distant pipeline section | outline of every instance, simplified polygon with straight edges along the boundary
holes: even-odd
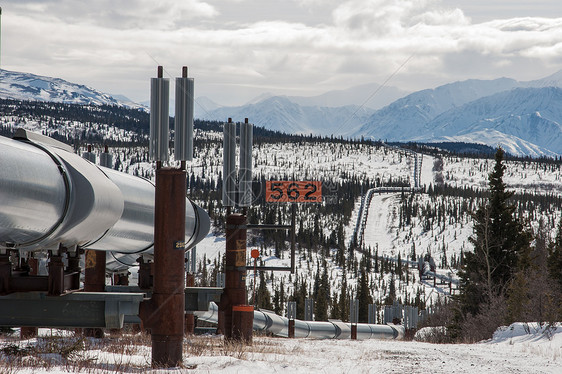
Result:
[[[134,264],[139,255],[150,255],[153,251],[154,221],[154,186],[150,181],[96,165],[75,154],[70,146],[41,135],[18,129],[13,139],[0,136],[0,250],[42,251],[55,250],[61,247],[90,249],[110,252],[112,256],[108,256],[108,271],[121,271]],[[206,236],[210,227],[210,220],[207,213],[186,198],[186,215],[185,236],[186,248],[192,247]]]
[[[318,321],[311,321],[295,320],[295,338],[302,338],[327,339],[349,339],[351,336],[351,324],[336,320],[331,320],[326,322]],[[253,331],[262,331],[282,337],[288,337],[289,333],[289,319],[266,310],[254,310],[253,327]],[[357,339],[403,339],[405,331],[403,326],[399,325],[386,325],[359,323],[357,325]],[[209,310],[205,312],[196,311],[195,313],[200,320],[212,323],[218,323],[218,307],[213,301],[209,305]]]

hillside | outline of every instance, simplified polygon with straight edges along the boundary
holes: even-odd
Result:
[[[417,269],[407,267],[406,262],[428,254],[435,260],[438,273],[454,277],[463,251],[470,251],[471,247],[466,240],[472,233],[472,213],[481,201],[493,160],[434,154],[423,156],[422,184],[426,193],[402,193],[376,194],[370,206],[365,234],[364,248],[353,248],[352,242],[362,195],[370,188],[381,186],[407,186],[411,184],[413,159],[411,152],[368,142],[352,142],[335,139],[281,134],[256,128],[254,148],[254,187],[259,197],[266,180],[322,180],[326,202],[319,205],[302,205],[298,207],[297,257],[297,274],[293,276],[283,273],[263,273],[263,279],[271,295],[271,308],[283,315],[286,300],[298,293],[315,297],[320,283],[329,290],[328,313],[339,313],[334,308],[344,294],[354,295],[362,267],[367,267],[373,300],[380,305],[395,300],[423,307],[452,292],[448,285],[420,279]],[[11,111],[0,116],[3,131],[9,133],[14,126],[23,125],[28,129],[50,134],[66,134],[66,141],[78,145],[80,153],[95,134],[110,143],[116,169],[151,179],[155,178],[153,166],[149,161],[144,135],[117,127],[105,120],[100,108],[65,106],[50,114],[42,104],[37,104],[37,114],[26,113],[25,108],[33,112],[31,104],[21,105],[9,102],[0,107]],[[219,201],[222,169],[222,136],[219,123],[196,121],[195,159],[188,166],[191,196],[209,212],[214,223],[213,232],[198,247],[198,285],[213,285],[224,254],[223,222],[225,213]],[[506,184],[517,192],[516,199],[526,217],[533,217],[533,228],[538,230],[539,221],[551,237],[560,215],[562,203],[558,196],[562,189],[560,162],[528,161],[507,161]],[[249,235],[249,244],[262,252],[260,263],[271,265],[289,265],[288,236],[285,232]],[[286,223],[289,219],[289,208],[283,205],[265,204],[261,195],[249,212],[250,221],[257,223]],[[147,123],[146,113],[139,112],[138,128],[143,132]],[[95,142],[94,152],[100,154],[102,143]],[[253,274],[248,274],[249,285],[253,280]]]
[[[240,122],[247,117],[256,125],[265,129],[288,134],[312,134],[316,136],[330,136],[398,142],[419,141],[432,143],[447,142],[476,143],[493,147],[500,145],[513,155],[538,157],[551,157],[559,155],[562,151],[560,144],[562,115],[558,107],[561,83],[560,72],[536,81],[522,82],[507,78],[491,80],[466,80],[416,92],[403,97],[404,92],[392,87],[383,87],[368,84],[343,90],[329,92],[313,97],[280,96],[265,94],[240,107],[222,107],[205,97],[196,100],[196,115],[204,121],[225,121],[228,117]],[[67,82],[60,79],[0,70],[0,98],[8,99],[52,102],[70,104],[106,105],[147,111],[146,107],[119,100],[88,87]],[[378,109],[382,102],[388,105]]]

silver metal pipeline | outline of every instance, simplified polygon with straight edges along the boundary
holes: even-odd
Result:
[[[331,320],[327,322],[295,320],[295,337],[300,338],[333,339],[349,339],[351,336],[351,324],[336,320]],[[282,337],[288,337],[288,318],[280,316],[272,312],[263,310],[254,310],[253,330],[258,331],[264,331]],[[359,323],[357,326],[357,339],[402,339],[404,336],[404,327],[399,325],[380,325]],[[212,301],[209,306],[209,310],[205,312],[195,312],[195,315],[202,320],[213,323],[218,323],[218,306]]]
[[[140,254],[151,255],[153,248],[154,200],[154,186],[150,181],[96,165],[73,153],[71,147],[47,137],[18,129],[13,139],[0,136],[0,250],[11,249],[26,251],[56,250],[61,246],[72,249],[78,247],[112,252],[108,258],[108,270],[113,271],[133,265]],[[205,237],[211,227],[207,213],[187,199],[186,206],[186,248],[190,248]]]

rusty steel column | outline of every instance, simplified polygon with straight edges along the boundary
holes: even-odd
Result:
[[[105,291],[106,260],[106,251],[85,250],[85,268],[84,291],[89,292],[101,292]]]
[[[104,292],[106,280],[105,278],[106,272],[106,251],[85,250],[84,292]],[[84,328],[83,333],[85,337],[104,338],[104,331],[100,328]]]
[[[294,319],[290,319],[288,322],[288,338],[295,338],[295,321]]]
[[[226,340],[233,339],[233,306],[247,305],[246,284],[246,241],[247,225],[246,216],[241,214],[235,213],[227,216],[226,227],[226,250],[225,259],[226,263],[225,272],[225,288],[220,301],[218,317],[219,317],[219,329],[224,335]],[[251,329],[249,334],[251,335]]]
[[[352,324],[351,327],[351,339],[353,340],[357,340],[357,324]]]
[[[53,296],[57,296],[61,295],[65,292],[64,281],[64,264],[61,255],[50,252],[48,266],[48,295]]]
[[[156,172],[156,184],[154,242],[154,280],[153,292],[144,321],[145,326],[151,330],[152,342],[152,367],[172,367],[179,366],[182,362],[182,346],[184,333],[185,283],[184,261],[185,251],[185,217],[187,180],[185,170],[170,168],[158,168]]]
[[[38,327],[20,327],[20,339],[24,340],[33,338],[37,337],[38,333]],[[29,274],[34,276],[38,275],[38,271],[39,263],[38,259],[32,257],[28,257],[27,264],[29,268]]]

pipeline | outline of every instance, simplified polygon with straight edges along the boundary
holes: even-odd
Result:
[[[336,320],[331,320],[326,322],[316,321],[309,321],[295,320],[295,338],[302,338],[331,339],[349,339],[351,336],[351,324]],[[253,327],[254,331],[264,331],[282,337],[288,337],[288,318],[280,316],[270,311],[262,310],[254,310]],[[357,325],[357,339],[403,339],[405,330],[403,326],[397,325],[382,325],[359,323]],[[194,312],[198,319],[212,323],[218,323],[218,306],[212,301],[209,306],[209,310],[205,312]]]
[[[119,271],[133,265],[140,255],[151,255],[153,251],[154,221],[154,186],[150,181],[96,165],[73,153],[70,146],[41,135],[18,129],[13,139],[0,136],[0,223],[0,250],[42,251],[59,249],[58,247],[91,249],[110,252],[107,271]],[[206,212],[186,198],[186,224],[185,228],[186,248],[192,247],[206,236],[210,227],[210,221]]]

